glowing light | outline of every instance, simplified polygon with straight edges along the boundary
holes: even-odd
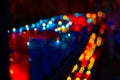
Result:
[[[91,70],[94,64],[95,63],[90,63],[87,68],[89,70]]]
[[[52,24],[52,23],[51,19],[48,23],[51,24]]]
[[[61,29],[63,33],[66,32],[67,32],[67,31],[64,25],[60,27],[62,28]]]
[[[68,24],[71,25],[72,25],[72,22],[70,20]]]
[[[78,65],[76,64],[73,68],[72,72],[73,72],[78,69]]]
[[[69,77],[68,75],[67,80],[72,80],[70,76]]]
[[[64,15],[63,18],[63,20],[66,20],[68,18],[67,15]]]
[[[27,31],[28,29],[29,31],[29,26],[27,25],[25,25]]]
[[[83,72],[85,68],[82,66],[79,71],[80,73],[84,73]]]
[[[23,29],[24,28],[20,28],[19,31],[21,33]]]
[[[45,27],[46,25],[47,24],[43,23],[42,26]]]
[[[26,34],[25,30],[23,33],[24,34]]]
[[[104,14],[100,11],[97,13],[98,17],[102,17],[103,15]]]
[[[62,28],[58,27],[57,30],[60,31],[61,29]]]
[[[88,12],[86,15],[87,18],[90,18],[90,14]]]
[[[12,62],[13,62],[13,58],[10,58],[9,61]]]
[[[79,76],[79,79],[82,75],[82,73],[78,72],[74,75],[78,78]]]
[[[13,28],[13,32],[16,32],[16,28]]]
[[[55,20],[54,16],[53,18],[51,18],[52,21],[56,21]]]
[[[43,27],[43,31],[44,30],[47,28]]]
[[[42,24],[43,22],[43,20],[40,20],[39,23]]]
[[[33,29],[35,26],[35,24],[30,25],[32,26]]]
[[[78,13],[73,14],[77,17],[81,15]]]
[[[10,74],[14,74],[14,70],[10,69]]]
[[[91,36],[94,40],[96,38],[96,34],[94,33],[93,32]]]
[[[55,42],[60,43],[60,41],[58,40]]]
[[[58,21],[58,25],[62,25],[62,21]]]
[[[96,18],[96,14],[92,14],[92,18],[95,19]]]
[[[96,46],[100,47],[98,46],[100,46],[102,42],[102,38],[100,37],[97,38]]]
[[[87,80],[85,77],[83,80]]]
[[[55,29],[55,32],[59,31],[57,30],[59,29]]]
[[[80,78],[75,78],[75,80],[80,80]]]
[[[37,28],[34,28],[34,31],[37,31]]]
[[[9,33],[11,31],[8,30],[7,32]]]
[[[79,61],[82,61],[84,57],[84,54],[81,54],[80,58],[79,56]]]
[[[27,46],[30,46],[30,42],[27,42]]]
[[[68,36],[70,37],[71,35],[69,32]]]
[[[92,21],[93,20],[89,18],[88,20],[87,18],[87,23],[91,23]]]
[[[86,60],[89,60],[90,57],[92,56],[90,55],[91,54],[90,52],[86,55],[86,57],[85,57]],[[90,53],[90,54],[89,53]]]
[[[88,75],[92,74],[91,73],[91,71],[89,70],[85,73]]]

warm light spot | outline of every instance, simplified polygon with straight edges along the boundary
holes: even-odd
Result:
[[[58,27],[57,30],[60,31],[61,29],[62,28]]]
[[[91,71],[89,70],[85,73],[88,75],[92,74],[91,73]]]
[[[11,68],[10,70],[10,74],[13,74],[14,72]]]
[[[96,38],[96,34],[94,33],[92,33],[91,38],[94,39]]]
[[[92,14],[92,18],[95,19],[96,18],[96,14]]]
[[[82,61],[84,57],[84,56],[83,52],[79,58],[79,61]]]
[[[102,39],[103,38],[99,37],[97,39],[96,45],[99,47],[102,43]]]
[[[25,30],[23,33],[24,34],[26,34]]]
[[[86,16],[88,18],[90,18],[90,13],[87,13]]]
[[[75,80],[80,80],[80,78],[75,78]]]
[[[86,55],[85,59],[88,60],[89,60],[90,56],[91,58],[91,53],[90,52]]]
[[[80,73],[84,73],[83,72],[85,68],[82,66],[79,71]]]
[[[95,59],[96,58],[92,57],[90,59],[90,63],[94,63]]]
[[[104,14],[100,11],[97,13],[98,17],[102,17],[103,15]]]
[[[83,80],[87,80],[85,77]]]
[[[68,75],[67,80],[72,80],[70,76],[69,77]]]
[[[94,64],[95,63],[90,63],[87,68],[89,70],[91,70]]]
[[[68,18],[67,15],[64,15],[63,18],[63,20],[66,20]]]
[[[11,61],[9,62],[13,62],[13,58],[8,59]]]
[[[76,64],[73,68],[72,72],[73,72],[78,69],[78,65]]]

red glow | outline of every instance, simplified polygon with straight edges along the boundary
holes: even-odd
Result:
[[[82,73],[78,72],[75,74],[75,76],[80,78],[82,75]]]
[[[11,64],[10,62],[10,74],[11,80],[29,80],[29,64],[28,57],[30,56],[21,54],[22,57],[18,59],[17,58],[15,62],[14,60]],[[13,54],[14,54],[14,53],[13,52]]]
[[[85,59],[83,59],[82,62],[82,66],[86,67],[88,63],[89,62]]]

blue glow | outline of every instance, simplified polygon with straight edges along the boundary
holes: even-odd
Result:
[[[55,20],[54,16],[53,18],[50,19],[54,22]]]
[[[56,44],[59,45],[60,43],[60,41],[58,40],[56,40]]]
[[[35,24],[30,25],[32,26],[33,29],[35,26]]]
[[[49,28],[50,26],[48,23],[46,27]]]
[[[44,19],[44,22],[47,23],[48,21],[48,19]]]
[[[68,21],[70,21],[70,18],[65,19]]]
[[[91,23],[93,21],[91,19],[87,19],[87,23]]]
[[[36,23],[36,26],[39,27],[39,23]]]
[[[13,32],[16,32],[16,28],[13,28]]]
[[[73,14],[77,17],[81,15],[78,13]]]
[[[47,28],[43,27],[43,31],[44,30]]]
[[[68,36],[70,37],[71,35],[69,32]]]
[[[43,20],[40,20],[39,23],[42,24],[43,22]]]
[[[22,26],[19,30],[20,34],[21,33],[23,29]]]

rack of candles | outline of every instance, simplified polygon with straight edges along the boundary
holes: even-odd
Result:
[[[69,56],[74,55],[75,55],[76,51],[81,44],[82,47],[81,42],[84,40],[82,40],[84,37],[85,35],[89,40],[88,44],[83,46],[86,46],[86,47],[83,53],[78,53],[82,55],[79,58],[79,62],[82,64],[75,64],[75,65],[72,70],[70,75],[67,78],[67,80],[71,80],[73,73],[76,79],[74,80],[81,80],[77,78],[80,77],[81,77],[83,72],[85,73],[85,76],[84,77],[88,79],[91,73],[91,70],[94,64],[96,58],[93,54],[96,48],[96,46],[101,45],[101,37],[98,37],[96,43],[95,42],[96,38],[96,34],[91,32],[96,28],[96,24],[102,20],[103,15],[101,11],[97,12],[99,13],[85,13],[87,14],[77,13],[65,15],[55,16],[51,18],[46,19],[42,19],[35,23],[33,23],[30,25],[27,24],[27,25],[17,28],[13,28],[10,30],[8,30],[9,38],[9,45],[11,52],[12,53],[16,51],[18,52],[25,53],[29,54],[30,56],[28,60],[29,60],[30,64],[30,76],[31,80],[35,78],[37,78],[34,80],[41,80],[48,78],[50,78],[51,74],[50,76],[51,72],[54,75],[57,71],[58,68],[60,68],[60,66],[63,66],[65,60],[69,58]],[[14,58],[10,58],[10,61],[13,62]],[[13,71],[10,70],[11,74],[12,74]],[[89,37],[90,33],[91,34],[90,39]],[[102,32],[101,33],[104,31],[101,29]],[[37,74],[39,75],[34,75]],[[88,63],[89,61],[89,65]]]

